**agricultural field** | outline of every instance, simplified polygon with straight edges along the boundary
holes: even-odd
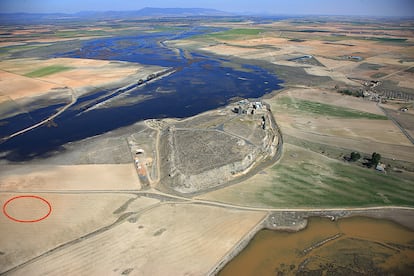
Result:
[[[25,74],[25,76],[34,78],[41,77],[45,76],[72,69],[73,68],[59,65],[55,65],[53,66],[49,66],[37,69],[37,70]]]
[[[367,154],[377,151],[387,158],[412,162],[412,154],[414,154],[414,146],[394,123],[386,118],[384,114],[374,102],[364,100],[349,96],[341,95],[333,91],[319,90],[319,96],[317,91],[305,89],[289,89],[269,100],[276,118],[285,134],[306,140],[347,149],[351,152],[357,150]]]
[[[327,116],[344,118],[355,119],[368,119],[383,120],[387,120],[387,117],[384,115],[379,115],[355,110],[350,108],[344,107],[340,107],[323,103],[305,100],[286,97],[282,97],[278,99],[278,104],[279,104],[288,109],[293,109],[299,113],[307,113],[310,115]]]
[[[330,207],[383,206],[391,205],[406,206],[413,206],[414,191],[414,174],[408,173],[401,175],[386,175],[341,161],[335,160],[314,152],[285,142],[283,158],[276,164],[264,170],[250,179],[238,184],[200,196],[202,199],[218,201],[240,205],[280,208],[317,208],[321,206]]]
[[[29,273],[33,275],[43,275],[51,272],[61,274],[97,274],[111,272],[121,274],[127,274],[131,272],[138,275],[190,274],[195,275],[207,274],[218,262],[255,225],[263,219],[265,214],[260,212],[243,212],[214,207],[184,204],[164,204],[140,214],[132,215],[109,229],[56,251],[13,272],[16,275],[25,275]]]
[[[200,196],[199,198],[241,205],[281,208],[315,208],[319,206],[340,207],[373,206],[412,206],[413,202],[412,197],[414,192],[412,167],[414,148],[410,142],[375,103],[350,96],[341,95],[336,92],[323,89],[290,88],[267,100],[282,131],[284,138],[284,149],[282,158],[273,166],[263,170],[253,177],[238,184]],[[363,159],[355,163],[348,162],[343,159],[355,150],[360,151],[363,158],[369,158],[372,152],[381,152],[389,169],[386,175],[363,166]],[[392,165],[409,167],[410,172],[393,171]],[[402,163],[395,160],[404,160]]]
[[[4,166],[0,167],[0,191],[17,190],[29,191],[62,190],[93,190],[98,189],[102,190],[121,189],[125,190],[132,189],[140,189],[141,186],[137,177],[135,169],[132,164],[88,164],[86,165],[72,165],[68,166],[45,165],[23,166],[14,165]]]
[[[259,29],[255,29],[247,28],[245,29],[233,29],[226,31],[219,32],[207,35],[208,38],[211,38],[225,40],[232,40],[249,37],[250,38],[256,36],[257,36],[263,32],[265,30]]]
[[[79,93],[84,87],[99,86],[104,86],[116,82],[125,81],[129,77],[144,78],[149,74],[162,68],[158,67],[144,66],[135,63],[119,62],[112,62],[103,60],[64,58],[55,58],[51,59],[22,59],[4,60],[0,62],[0,73],[9,75],[9,77],[0,80],[2,86],[1,93],[14,99],[21,97],[25,97],[36,96],[50,92],[59,87],[70,87],[74,89],[78,88]],[[16,86],[17,79],[21,84]]]
[[[1,229],[8,229],[8,231],[2,231],[2,238],[0,242],[1,253],[0,260],[0,273],[4,272],[12,268],[57,248],[65,244],[76,243],[76,240],[81,239],[86,236],[105,231],[106,227],[113,225],[124,212],[130,212],[129,208],[122,208],[120,213],[116,211],[131,199],[137,200],[132,204],[132,212],[136,212],[150,205],[157,204],[157,200],[142,198],[138,198],[132,195],[124,194],[64,194],[36,193],[36,195],[46,200],[50,203],[51,209],[50,215],[42,221],[35,223],[20,223],[11,220],[4,216],[0,216],[0,221]],[[38,210],[46,206],[37,200],[34,204],[26,199],[20,198],[13,201],[7,206],[7,213],[19,219],[33,220],[39,218],[40,213],[45,214],[45,210]],[[5,202],[11,198],[15,197],[16,193],[1,192],[0,196],[1,202]]]

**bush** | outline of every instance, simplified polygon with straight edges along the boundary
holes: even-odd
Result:
[[[358,152],[352,152],[350,156],[350,161],[354,162],[360,159],[361,157],[360,153]]]
[[[381,155],[378,153],[374,152],[372,155],[371,160],[371,164],[375,166],[377,166],[381,159]]]
[[[347,95],[352,95],[352,91],[348,89],[344,89],[346,90],[341,90],[340,93]]]

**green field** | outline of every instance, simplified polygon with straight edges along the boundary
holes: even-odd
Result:
[[[280,163],[266,169],[261,173],[239,184],[228,187],[220,191],[213,192],[205,196],[209,199],[243,205],[282,208],[321,207],[351,207],[395,205],[402,206],[414,206],[414,185],[413,176],[408,175],[383,174],[374,170],[331,159],[305,149],[285,143],[285,153]]]
[[[155,32],[182,32],[188,29],[186,27],[172,26],[155,26],[155,27],[147,31],[148,32],[150,33]]]
[[[241,38],[247,36],[254,36],[258,35],[264,31],[265,30],[259,29],[245,29],[242,28],[238,29],[233,29],[221,32],[213,33],[206,35],[207,37],[225,40],[231,40]]]
[[[383,37],[369,37],[368,39],[373,41],[384,42],[393,42],[400,43],[405,42],[408,40],[405,38],[399,38]]]
[[[314,163],[311,161],[306,161],[294,166],[283,166],[271,168],[277,176],[273,178],[274,185],[263,191],[274,195],[276,197],[283,197],[287,204],[290,202],[295,203],[299,206],[341,206],[393,205],[413,205],[414,201],[414,186],[408,182],[403,181],[393,176],[384,175],[375,171],[342,163],[329,164],[326,168]],[[327,169],[330,174],[318,173],[319,170],[324,170]],[[271,200],[263,198],[263,201],[272,204]]]
[[[316,102],[306,100],[298,99],[287,97],[282,97],[278,99],[277,103],[283,107],[299,112],[314,114],[322,116],[328,116],[345,118],[358,119],[372,119],[387,120],[387,117],[385,116],[364,112],[355,110],[350,108],[342,107]]]
[[[370,78],[374,78],[375,79],[383,77],[387,75],[388,74],[382,73],[377,73],[370,76],[372,77]]]
[[[64,38],[78,37],[81,36],[101,36],[108,35],[108,32],[106,32],[102,30],[79,30],[75,31],[59,31],[55,33],[56,36]]]
[[[74,68],[65,66],[58,65],[53,65],[45,67],[44,67],[25,74],[25,76],[30,77],[41,77],[64,71],[70,70]]]
[[[26,51],[35,49],[46,46],[51,45],[49,44],[33,44],[29,45],[18,45],[14,46],[2,47],[0,49],[0,55],[5,55],[17,53],[22,51]]]
[[[367,41],[365,40],[383,43],[395,43],[400,44],[405,42],[408,40],[405,38],[379,37],[372,37],[358,36],[346,35],[341,33],[337,34],[336,33],[323,35],[325,34],[320,32],[310,33],[312,32],[294,31],[293,30],[286,33],[291,39],[298,38],[307,39],[311,40],[330,41],[334,42],[338,41],[347,40],[360,40]]]

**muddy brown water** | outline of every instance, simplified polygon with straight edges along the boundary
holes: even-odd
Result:
[[[265,230],[260,231],[240,254],[223,268],[218,275],[349,275],[414,275],[414,232],[390,221],[361,217],[346,218],[333,222],[327,218],[309,218],[308,227],[301,231],[292,233],[279,231]]]

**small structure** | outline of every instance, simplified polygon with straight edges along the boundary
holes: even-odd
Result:
[[[263,106],[262,102],[254,102],[253,104],[253,108],[256,109],[263,109]]]
[[[362,57],[358,56],[348,56],[348,59],[356,61],[361,61],[362,59]]]
[[[261,126],[264,131],[266,128],[266,121],[265,116],[262,116]]]
[[[386,167],[386,165],[382,163],[378,163],[376,167],[376,170],[383,173],[386,173],[385,169]]]
[[[370,92],[365,90],[364,92],[363,90],[363,97],[366,98],[370,97],[371,95],[371,93]]]
[[[243,106],[240,105],[236,107],[233,109],[233,113],[234,112],[240,115],[243,114],[247,114],[247,112],[248,110]]]
[[[238,114],[246,114],[253,115],[257,113],[259,111],[265,111],[265,109],[264,104],[260,101],[251,102],[245,98],[237,103],[237,106],[233,108],[233,112],[237,113]]]

